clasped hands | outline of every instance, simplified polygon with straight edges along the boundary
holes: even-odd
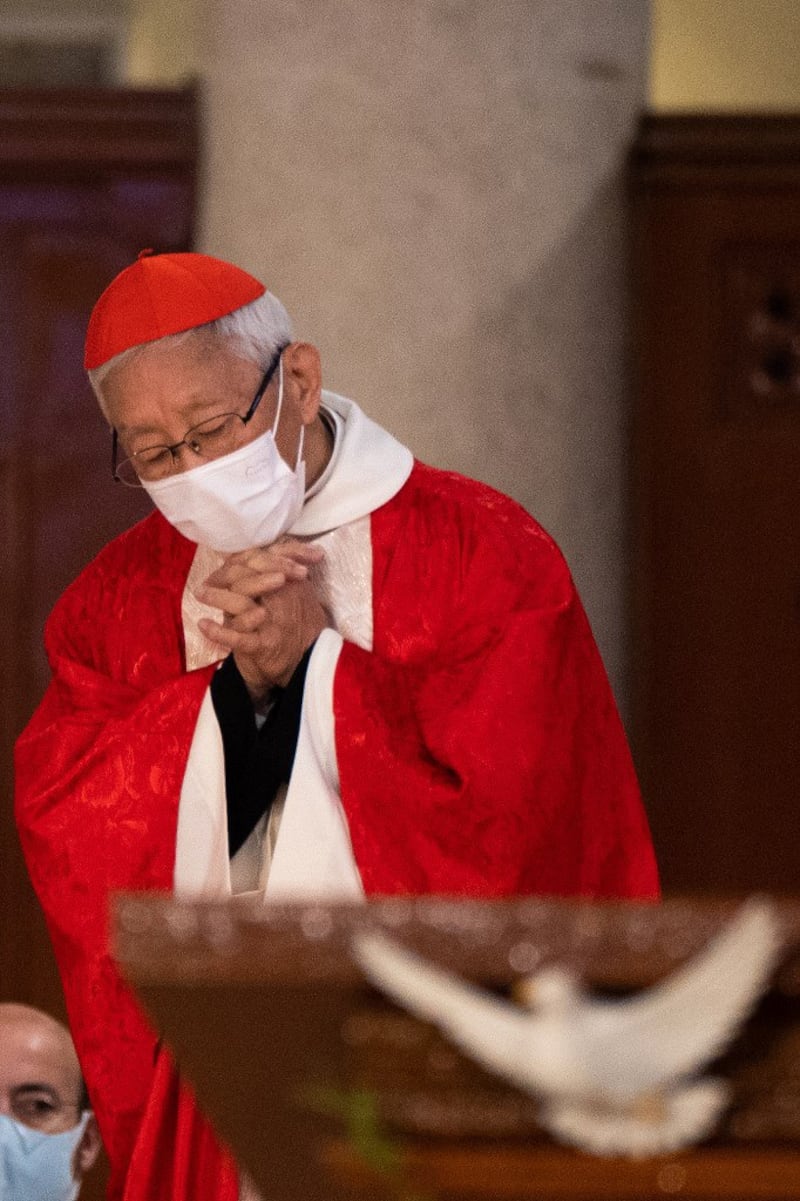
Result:
[[[196,594],[200,601],[223,611],[222,623],[204,617],[198,624],[203,633],[223,650],[232,654],[256,708],[266,703],[272,688],[286,685],[307,649],[329,621],[309,578],[309,568],[324,557],[322,548],[287,537],[266,548],[258,548],[229,555],[221,566],[207,578]]]

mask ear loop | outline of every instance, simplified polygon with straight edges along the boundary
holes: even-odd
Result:
[[[281,354],[279,361],[279,382],[278,397],[275,420],[271,432],[274,440],[277,431],[282,408],[283,396],[283,359]],[[301,429],[297,456],[294,470],[295,474],[299,468],[302,458],[302,454],[304,443],[304,438],[305,426],[301,423]]]
[[[278,363],[279,375],[279,384],[277,405],[275,418],[271,432],[274,438],[278,428],[282,408],[283,396],[283,361],[282,352]]]

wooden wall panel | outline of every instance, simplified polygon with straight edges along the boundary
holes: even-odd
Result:
[[[106,284],[146,246],[168,251],[191,247],[197,151],[195,96],[191,93],[86,91],[0,91],[0,308],[3,336],[0,348],[0,800],[0,1000],[17,999],[64,1017],[63,999],[44,924],[22,860],[12,816],[12,745],[45,690],[49,674],[42,642],[44,621],[58,595],[109,539],[148,512],[149,503],[142,494],[113,483],[110,474],[110,437],[82,370],[83,341],[90,308]],[[87,1200],[100,1195],[98,1179],[86,1189]]]
[[[796,888],[800,878],[800,843],[795,836],[795,811],[800,790],[800,157],[800,121],[778,118],[719,118],[647,118],[632,161],[637,378],[634,420],[634,745],[667,889]]]

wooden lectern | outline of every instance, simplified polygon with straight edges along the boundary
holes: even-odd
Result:
[[[572,1198],[576,1201],[679,1198],[736,1201],[796,1201],[800,1196],[800,901],[775,901],[786,943],[771,988],[725,1054],[711,1066],[732,1084],[732,1101],[714,1135],[698,1146],[659,1158],[641,1160],[605,1159],[559,1146],[537,1125],[537,1101],[496,1080],[457,1052],[433,1027],[404,1013],[367,984],[349,954],[352,933],[367,926],[383,930],[434,962],[485,987],[507,992],[515,979],[553,962],[576,968],[587,986],[616,995],[655,983],[701,949],[737,910],[737,901],[670,899],[659,905],[562,902],[539,900],[483,902],[430,898],[380,900],[363,905],[315,903],[267,906],[251,900],[191,903],[161,897],[129,896],[117,901],[116,956],[213,1122],[269,1201],[471,1201]]]

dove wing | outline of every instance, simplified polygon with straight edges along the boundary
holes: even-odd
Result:
[[[378,932],[363,932],[354,936],[351,949],[355,959],[369,980],[396,1002],[417,1016],[436,1025],[454,1044],[483,1066],[532,1090],[551,1091],[556,1081],[561,1084],[561,1074],[556,1075],[544,1056],[541,1065],[531,1061],[529,1031],[530,1015],[445,971],[432,965]]]
[[[765,988],[777,961],[781,942],[778,922],[770,903],[755,898],[745,904],[731,922],[701,952],[661,984],[628,1001],[587,1003],[581,1020],[579,1038],[589,1072],[603,1090],[624,1100],[692,1073],[716,1056],[732,1040]]]

